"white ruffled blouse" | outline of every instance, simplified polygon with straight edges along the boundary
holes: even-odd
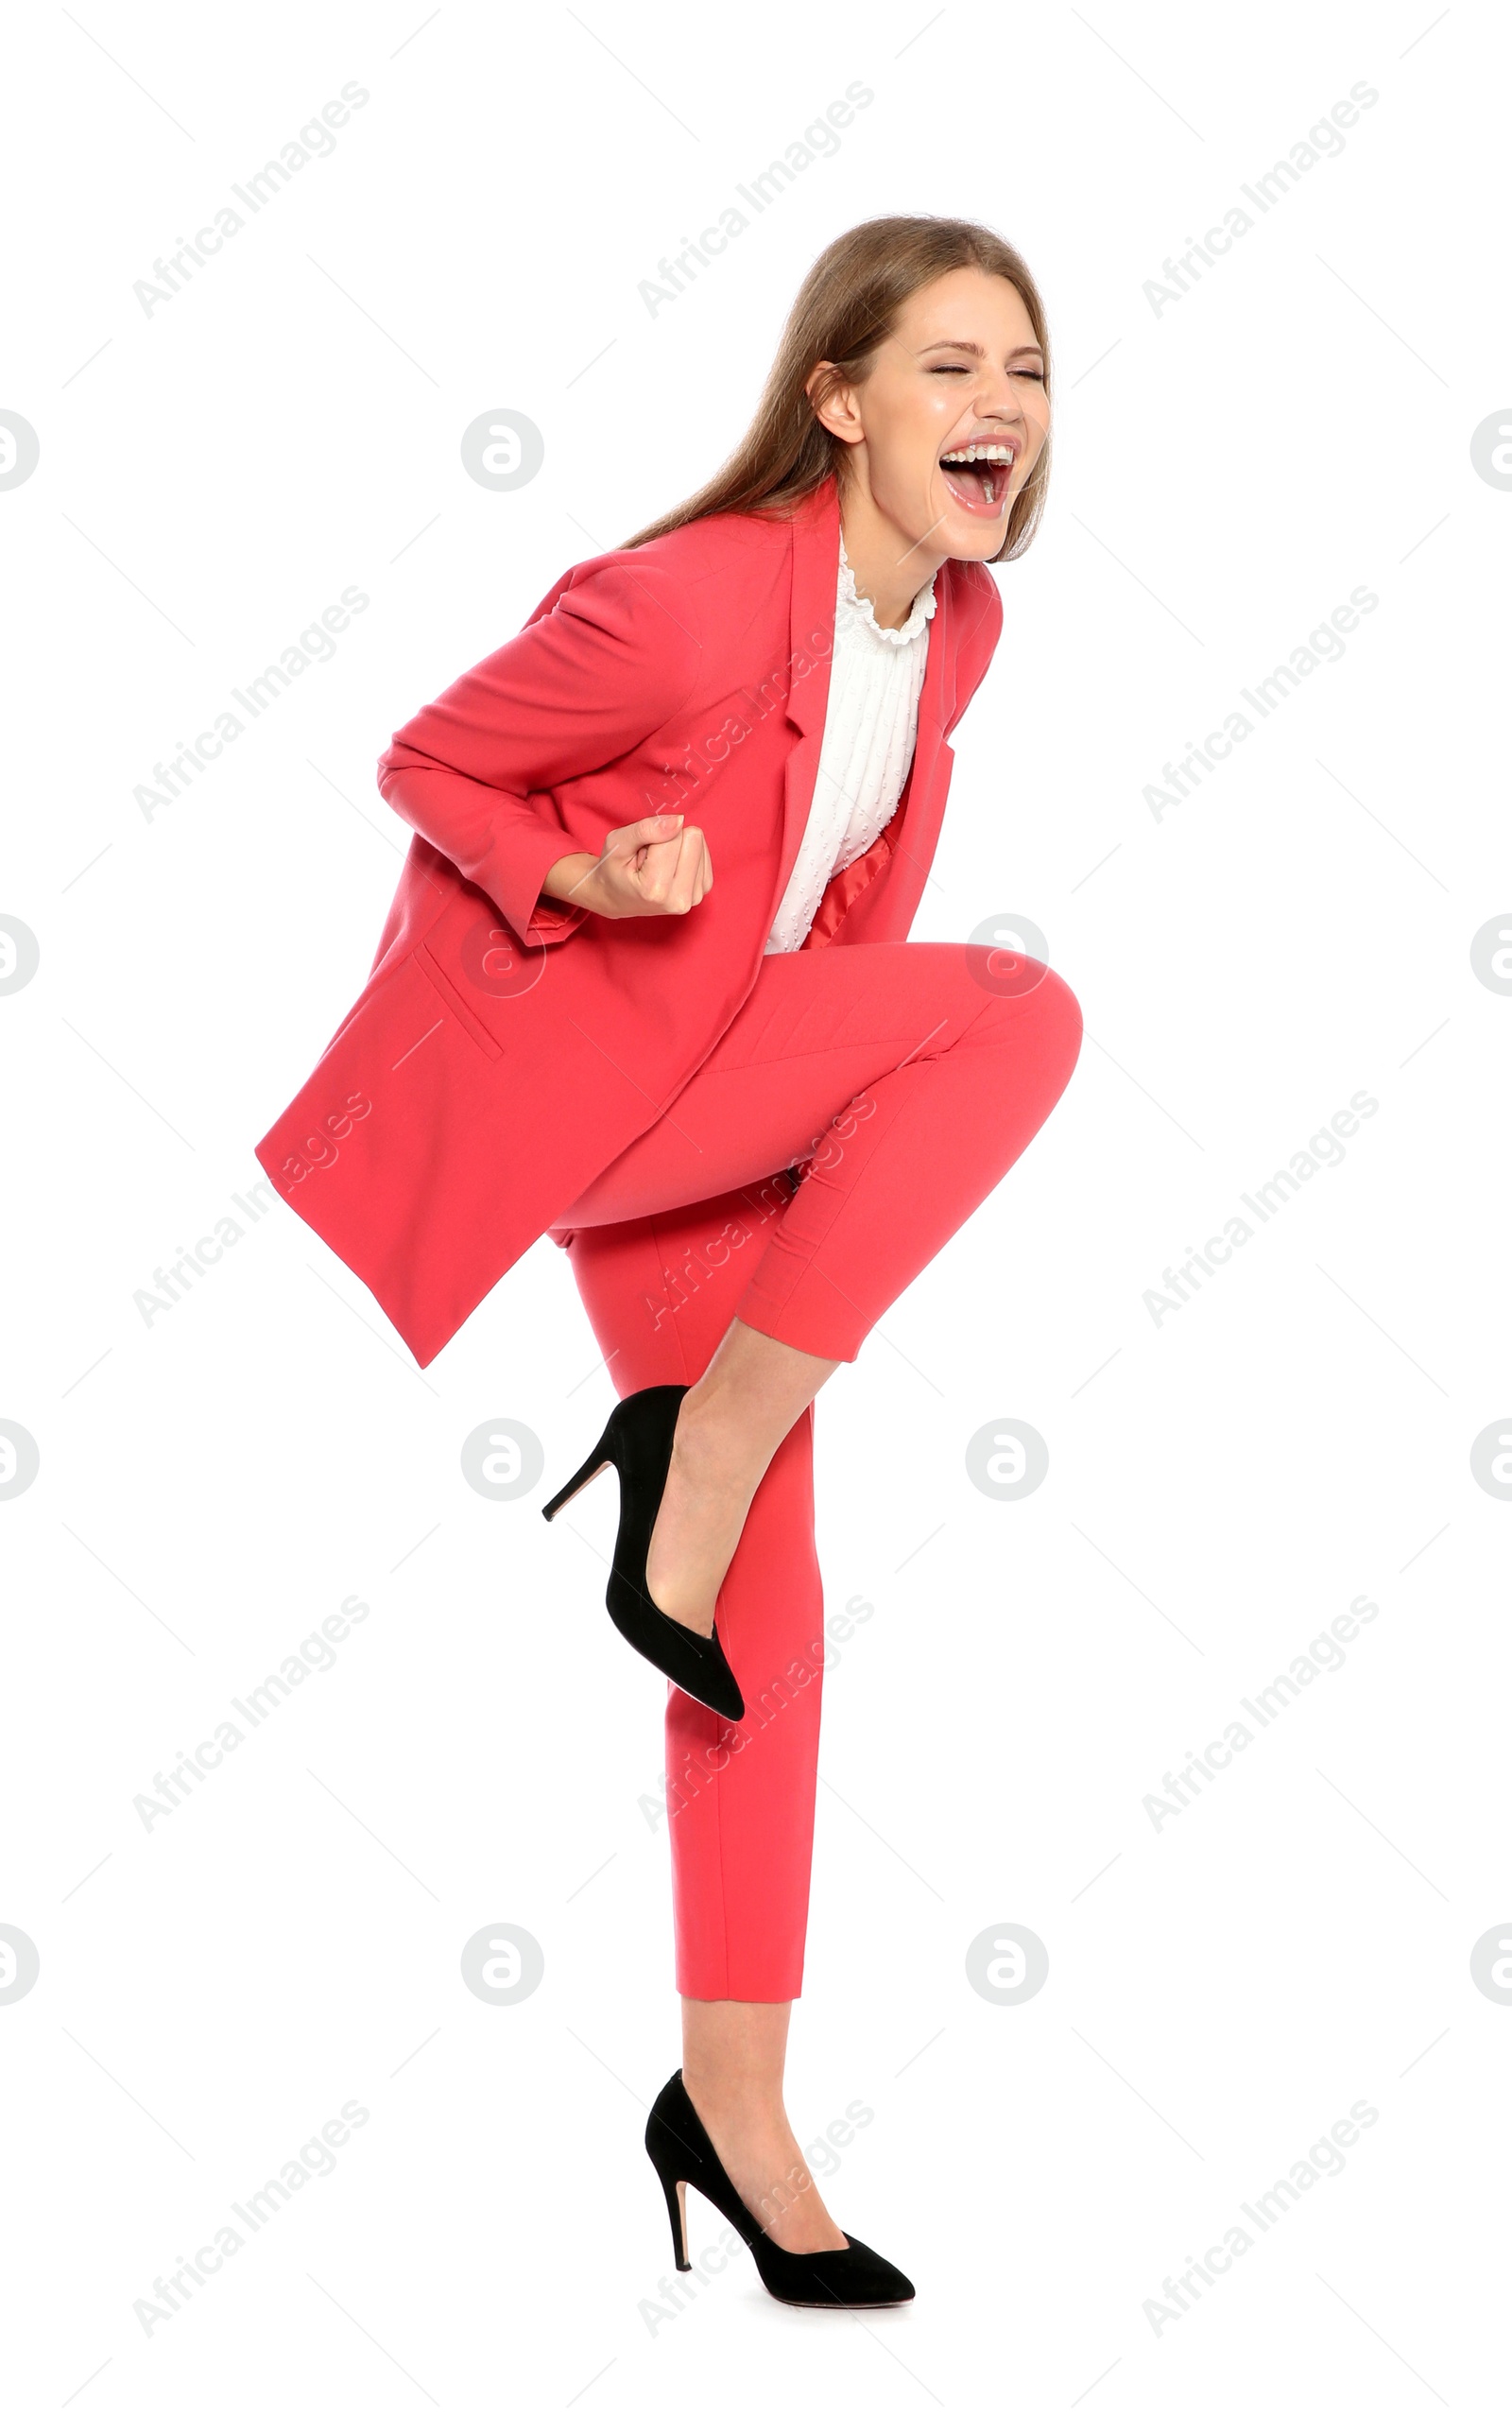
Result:
[[[906,622],[897,630],[879,627],[871,601],[859,596],[841,536],[833,648],[820,756],[807,826],[765,953],[788,953],[802,947],[829,880],[871,847],[895,812],[911,764],[927,655],[929,621],[936,608],[933,580],[917,595]]]

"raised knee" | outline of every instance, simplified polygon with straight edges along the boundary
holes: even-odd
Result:
[[[1067,982],[1047,965],[1043,970],[1044,978],[1040,986],[1044,993],[1043,1010],[1053,1022],[1065,1033],[1074,1052],[1079,1046],[1083,1029],[1083,1018],[1078,1000]]]
[[[1083,1022],[1078,1001],[1066,981],[1049,964],[1020,953],[1003,959],[1001,970],[994,965],[993,977],[987,983],[1011,1013],[1027,1007],[1047,1025],[1058,1026],[1079,1040]]]
[[[1078,1000],[1067,982],[1051,966],[1021,955],[1014,959],[1013,980],[1001,992],[993,1019],[1004,1042],[1017,1052],[1022,1051],[1027,1036],[1032,1033],[1037,1053],[1058,1069],[1060,1088],[1067,1081],[1079,1055],[1084,1023]]]
[[[1047,966],[1040,988],[1042,993],[1041,1011],[1046,1020],[1048,1037],[1062,1062],[1061,1086],[1068,1080],[1079,1055],[1083,1032],[1083,1016],[1077,998],[1064,979]]]

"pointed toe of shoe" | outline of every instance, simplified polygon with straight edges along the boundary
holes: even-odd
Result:
[[[916,2296],[913,2284],[900,2269],[853,2235],[847,2235],[849,2245],[845,2250],[791,2254],[766,2243],[765,2253],[757,2252],[762,2279],[770,2293],[789,2305],[811,2307],[872,2308],[906,2303]]]
[[[644,1588],[626,1584],[611,1575],[608,1596],[610,1617],[624,1639],[684,1693],[730,1721],[745,1717],[744,1697],[714,1630],[708,1637],[672,1618],[654,1604]]]
[[[709,1707],[730,1721],[742,1721],[745,1717],[745,1705],[742,1692],[727,1663],[722,1668],[709,1673],[707,1687],[701,1698]]]
[[[915,2286],[903,2272],[885,2257],[849,2234],[851,2286],[862,2285],[868,2288],[868,2303],[874,2305],[897,2304],[912,2301],[916,2297]]]
[[[717,1663],[703,1658],[692,1659],[674,1653],[656,1663],[680,1690],[730,1722],[739,1722],[745,1718],[744,1698],[735,1678],[721,1654]]]
[[[658,1611],[657,1618],[675,1631],[680,1642],[670,1660],[663,1665],[668,1675],[685,1691],[726,1718],[736,1722],[745,1718],[744,1696],[724,1650],[716,1627],[707,1637],[680,1628]]]

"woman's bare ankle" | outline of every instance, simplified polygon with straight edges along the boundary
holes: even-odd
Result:
[[[755,1486],[779,1446],[840,1362],[818,1357],[775,1339],[734,1318],[705,1371],[685,1395],[679,1413],[679,1431],[720,1464]]]
[[[683,2084],[700,2118],[750,2129],[783,2126],[787,2120],[781,2080],[766,2081],[717,2063],[701,2063],[684,2055]]]

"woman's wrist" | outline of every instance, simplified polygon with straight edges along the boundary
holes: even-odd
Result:
[[[596,866],[599,858],[583,851],[562,856],[550,867],[542,884],[541,896],[571,904],[581,903],[573,897],[572,892]]]

